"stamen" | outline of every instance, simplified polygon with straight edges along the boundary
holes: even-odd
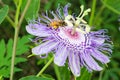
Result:
[[[84,7],[84,5],[81,5],[80,8],[81,9],[80,13],[78,17],[81,17],[79,16],[83,13]]]
[[[77,27],[80,23],[82,21],[86,23],[83,19],[84,15],[85,16],[89,14],[87,13],[91,11],[91,9],[87,9],[87,11],[86,9],[81,17],[80,16],[76,17],[77,21],[76,19],[75,24]]]
[[[91,9],[87,9],[87,11],[86,9],[81,17],[81,19],[85,16],[89,14],[87,13],[91,11]],[[79,16],[78,15],[78,17],[79,17]]]
[[[86,34],[85,33],[88,33],[90,31],[90,27],[86,24],[87,22],[83,19],[84,16],[88,15],[88,12],[90,12],[91,11],[91,9],[88,9],[83,12],[84,6],[82,5],[80,8],[81,8],[81,11],[78,17],[76,17],[77,20],[75,21],[75,26],[74,26],[76,28],[76,27],[79,27],[81,22],[84,23],[84,26],[86,26],[86,29],[84,31],[79,29],[80,32],[82,31],[82,33]],[[82,13],[83,13],[83,14]],[[82,15],[81,14],[82,14]]]

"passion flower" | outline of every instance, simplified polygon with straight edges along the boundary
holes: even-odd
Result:
[[[38,20],[30,22],[26,27],[27,32],[37,37],[43,38],[42,39],[43,43],[38,45],[38,46],[33,48],[32,51],[33,54],[40,55],[41,58],[44,53],[47,57],[48,52],[54,51],[55,52],[54,57],[54,63],[58,65],[59,66],[64,66],[66,62],[67,58],[68,60],[68,64],[72,72],[75,76],[80,76],[80,70],[82,67],[86,67],[89,71],[94,71],[92,70],[98,71],[102,70],[102,67],[98,65],[98,61],[102,63],[103,64],[107,64],[110,60],[108,54],[110,54],[112,53],[111,46],[109,38],[110,37],[106,35],[107,30],[92,31],[91,32],[90,27],[87,23],[83,18],[85,16],[90,12],[90,8],[84,11],[83,12],[84,6],[81,6],[81,11],[79,15],[80,16],[75,17],[74,15],[70,15],[68,12],[68,7],[70,7],[70,4],[68,4],[63,8],[58,7],[56,11],[54,12],[50,12],[53,16],[55,18],[49,18],[47,13],[42,15]]]

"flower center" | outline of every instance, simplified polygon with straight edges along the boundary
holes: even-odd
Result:
[[[68,30],[64,30],[64,31],[69,38],[73,39],[77,39],[81,36],[77,33],[79,32],[74,32],[74,34],[72,34],[73,29],[66,29]]]
[[[77,31],[74,32],[74,34],[72,34],[73,28],[67,27],[61,27],[59,33],[58,31],[58,35],[62,40],[67,41],[71,44],[73,45],[76,44],[74,45],[79,45],[83,42],[85,42],[85,35],[84,34]]]

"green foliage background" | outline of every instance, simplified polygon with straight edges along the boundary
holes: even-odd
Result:
[[[71,3],[71,7],[69,8],[69,12],[79,14],[80,10],[80,5],[84,5],[86,9],[88,8],[92,8],[93,1],[95,1],[95,0],[31,0],[31,3],[26,13],[25,18],[22,23],[21,28],[19,32],[19,36],[16,55],[15,64],[15,69],[14,71],[15,75],[14,80],[19,80],[17,79],[24,80],[69,80],[73,80],[73,76],[69,70],[67,66],[67,64],[63,67],[59,67],[54,64],[51,64],[46,70],[39,78],[35,76],[44,65],[48,62],[52,55],[51,53],[48,57],[49,58],[44,59],[40,59],[40,58],[35,56],[28,58],[26,57],[31,54],[31,53],[30,49],[34,46],[32,42],[28,39],[34,37],[29,35],[28,34],[25,29],[26,24],[29,20],[37,18],[41,13],[46,11],[47,10],[55,10],[59,4],[63,6],[67,4],[67,3]],[[113,52],[111,56],[111,61],[108,65],[108,67],[105,67],[103,71],[90,73],[85,70],[87,69],[82,69],[81,72],[81,76],[76,79],[79,80],[120,80],[120,0],[96,0],[96,5],[93,20],[92,22],[93,30],[106,29],[108,29],[108,35],[111,36],[111,40],[113,41]],[[10,23],[9,17],[10,18],[14,21],[15,19],[16,6],[18,5],[19,0],[0,0],[0,80],[9,80],[10,74],[10,69],[12,53],[13,40],[14,36],[14,29]],[[22,4],[20,12],[21,15],[26,5],[27,0],[22,0]],[[89,13],[89,15],[85,17],[86,21],[90,22],[90,18],[91,16]],[[32,75],[34,76],[29,76]]]

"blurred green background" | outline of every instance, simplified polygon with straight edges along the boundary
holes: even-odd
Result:
[[[120,0],[42,0],[32,0],[33,2],[36,1],[36,2],[30,10],[31,12],[35,10],[33,9],[39,9],[37,10],[36,10],[38,14],[34,13],[32,13],[36,15],[28,14],[27,19],[25,15],[25,19],[23,20],[19,34],[18,47],[18,51],[17,60],[19,57],[19,60],[15,63],[16,67],[15,80],[17,80],[22,77],[24,77],[30,75],[34,75],[38,73],[39,71],[50,58],[51,56],[50,54],[47,59],[39,59],[39,58],[35,56],[28,58],[27,57],[30,53],[31,55],[30,49],[34,46],[32,42],[32,47],[31,44],[30,40],[27,39],[33,37],[29,35],[28,34],[25,29],[25,27],[28,23],[27,22],[28,20],[33,19],[39,16],[39,15],[47,10],[50,11],[55,10],[57,9],[59,3],[62,6],[66,5],[67,3],[71,3],[71,7],[69,8],[69,12],[71,13],[75,13],[78,15],[80,11],[80,5],[84,5],[86,10],[88,8],[92,8],[94,1],[96,1],[95,4],[95,10],[91,24],[93,30],[106,29],[108,29],[108,34],[113,42],[113,52],[111,56],[111,61],[105,69],[101,72],[93,72],[91,78],[91,80],[120,80]],[[0,75],[2,78],[0,79],[9,80],[9,68],[8,61],[10,64],[11,55],[9,55],[9,57],[6,56],[9,54],[11,54],[13,41],[14,35],[14,29],[10,23],[7,17],[8,16],[14,21],[16,9],[15,1],[17,5],[17,1],[19,0],[0,0],[0,9],[2,9],[4,5],[8,5],[9,7],[8,14],[0,25],[0,63]],[[59,67],[53,64],[51,66],[47,68],[44,75],[41,76],[45,77],[45,76],[56,79],[57,80],[57,76],[56,76],[54,71],[55,67],[59,68],[61,80],[73,80],[73,77],[67,67]],[[91,17],[91,13],[89,13],[89,15],[85,17],[85,20],[89,23]],[[21,15],[23,8],[24,10],[25,2],[28,0],[23,0],[23,3],[21,9]],[[5,59],[7,63],[6,64],[2,64],[1,62],[3,61],[4,63]],[[29,15],[31,15],[30,19],[28,19],[29,17]],[[5,69],[7,70],[8,68],[8,71],[5,71]],[[82,74],[84,72],[81,72],[81,76]],[[0,20],[1,18],[1,14],[0,15]],[[21,51],[20,53],[20,49],[22,49]],[[88,79],[83,79],[86,80]],[[54,66],[54,70],[53,68]]]

